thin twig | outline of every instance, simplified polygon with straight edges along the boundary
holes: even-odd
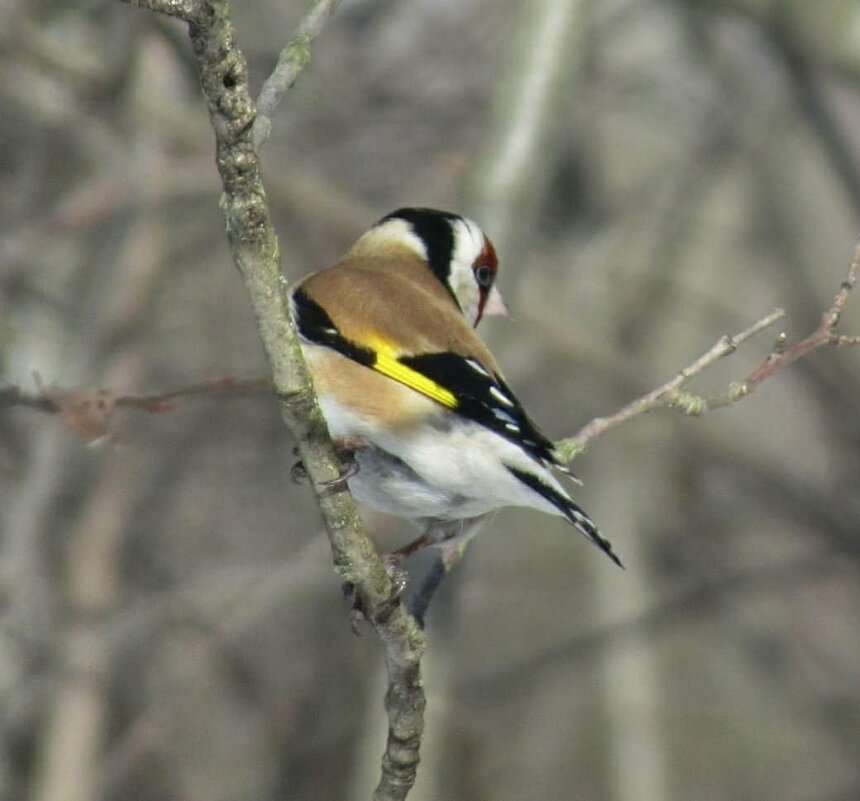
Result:
[[[742,344],[784,317],[784,311],[778,308],[736,336],[724,336],[708,351],[663,385],[626,405],[611,416],[595,418],[572,437],[556,442],[556,451],[565,463],[571,460],[599,435],[633,418],[657,408],[675,408],[686,414],[698,416],[712,410],[730,405],[751,393],[766,379],[779,369],[792,363],[817,348],[826,345],[841,347],[860,344],[860,336],[837,334],[835,330],[839,323],[850,293],[857,281],[860,270],[860,242],[858,242],[846,275],[829,309],[824,313],[817,329],[807,337],[786,348],[784,334],[777,339],[777,345],[761,364],[743,381],[732,383],[727,391],[720,395],[708,397],[682,392],[682,388],[694,377],[720,359],[731,354]]]
[[[682,388],[692,379],[719,360],[735,352],[740,345],[780,320],[785,314],[782,309],[776,309],[743,331],[733,336],[723,336],[705,353],[664,384],[629,403],[612,415],[595,418],[572,437],[558,441],[555,445],[559,457],[566,462],[586,448],[593,439],[633,418],[657,408],[671,406],[693,415],[701,414],[705,410],[695,396],[680,392]]]
[[[264,82],[257,100],[257,116],[254,123],[253,136],[254,146],[258,149],[270,136],[272,124],[271,119],[284,94],[291,88],[302,71],[309,65],[311,58],[310,47],[322,31],[327,20],[337,9],[342,0],[316,0],[301,21],[295,34],[281,51],[275,68],[269,77]]]
[[[777,370],[793,362],[822,345],[832,345],[838,347],[860,344],[860,337],[837,334],[835,330],[839,323],[850,293],[857,281],[860,270],[860,242],[857,243],[848,272],[839,289],[830,308],[824,313],[817,329],[811,334],[788,349],[771,353],[757,369],[752,372],[745,382],[751,391]]]
[[[121,0],[128,4],[174,17],[193,24],[201,15],[202,7],[206,4],[195,0]]]
[[[50,413],[56,413],[58,410],[53,402],[49,399],[41,392],[33,393],[27,392],[14,385],[0,386],[0,412],[6,409],[17,407],[27,408]]]
[[[155,414],[173,410],[175,400],[197,397],[232,397],[271,393],[274,389],[270,378],[238,379],[227,377],[216,377],[200,383],[174,389],[159,393],[129,394],[117,395],[115,406],[133,408]]]
[[[14,408],[25,408],[58,415],[73,432],[93,443],[114,437],[114,411],[119,408],[133,409],[152,414],[162,414],[174,411],[178,400],[209,397],[238,397],[263,393],[273,394],[273,386],[270,378],[238,379],[227,377],[212,378],[202,382],[165,391],[141,393],[121,392],[107,388],[60,388],[42,385],[40,378],[36,375],[37,392],[32,393],[13,385],[0,386],[0,412]]]

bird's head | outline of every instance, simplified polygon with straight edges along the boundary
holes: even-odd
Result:
[[[464,315],[476,327],[484,315],[507,315],[507,308],[495,284],[498,268],[497,256],[490,240],[472,220],[453,213],[426,208],[401,208],[383,217],[356,244],[356,248],[367,249],[395,245],[405,247],[426,263],[434,275],[447,289]]]

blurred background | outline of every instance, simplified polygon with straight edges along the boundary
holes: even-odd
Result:
[[[282,105],[262,155],[265,180],[289,279],[329,264],[374,220],[401,205],[429,205],[467,213],[485,228],[501,255],[500,285],[514,316],[481,326],[514,389],[548,434],[559,439],[668,379],[725,334],[740,331],[778,305],[788,311],[783,329],[795,340],[813,330],[846,273],[860,222],[860,5],[854,0],[433,0],[348,0],[314,48],[314,61]],[[578,500],[598,521],[627,565],[621,572],[561,521],[522,509],[501,512],[442,587],[428,616],[427,732],[414,800],[525,801],[857,801],[860,788],[860,350],[821,350],[770,379],[750,399],[697,420],[659,411],[603,436],[576,463]],[[0,410],[0,801],[248,801],[370,798],[385,737],[381,652],[374,635],[354,636],[310,491],[289,481],[293,447],[271,397],[250,392],[243,396],[189,398],[164,415],[117,410],[112,441],[93,448],[58,418],[20,407]],[[183,25],[113,1],[7,0],[0,5],[0,381],[34,391],[34,371],[45,385],[160,392],[214,377],[257,378],[267,372],[248,302],[226,245],[210,127]],[[305,9],[305,2],[234,3],[239,35],[257,90]],[[697,380],[694,390],[718,393],[760,363],[780,329],[773,329]],[[414,535],[403,522],[366,516],[380,548],[394,548]],[[860,295],[851,298],[843,330],[860,333]]]

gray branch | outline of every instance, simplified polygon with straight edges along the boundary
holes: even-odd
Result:
[[[389,680],[385,703],[389,718],[389,736],[374,801],[394,801],[405,798],[414,783],[422,732],[425,701],[420,675],[420,661],[425,645],[425,637],[398,600],[392,600],[393,585],[362,525],[353,500],[345,484],[326,485],[340,475],[340,467],[318,405],[293,323],[280,266],[280,247],[270,217],[253,135],[256,108],[249,91],[247,64],[238,46],[227,0],[122,0],[129,3],[176,16],[188,22],[191,41],[216,140],[216,160],[224,191],[222,202],[230,248],[249,293],[285,422],[296,439],[325,524],[337,573],[354,587],[363,611],[383,643]]]
[[[272,125],[271,118],[286,91],[294,84],[299,75],[310,63],[310,46],[322,31],[328,17],[336,11],[342,0],[316,0],[300,23],[294,36],[280,52],[277,64],[271,75],[265,80],[257,101],[257,117],[254,123],[254,145],[258,148],[269,138]]]

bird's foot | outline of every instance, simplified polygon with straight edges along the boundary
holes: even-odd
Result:
[[[302,460],[299,460],[293,464],[290,473],[291,480],[294,484],[299,485],[306,484],[310,482],[309,476]]]
[[[345,467],[342,473],[335,478],[321,483],[322,486],[328,489],[337,489],[343,486],[359,472],[359,466],[355,456],[356,452],[367,445],[367,441],[360,437],[334,438],[333,443],[338,457]],[[292,467],[290,473],[293,484],[309,484],[310,478],[303,461],[299,459]],[[300,451],[297,446],[293,448],[293,455],[298,456]]]
[[[341,462],[345,464],[345,468],[341,474],[335,478],[327,481],[322,482],[321,486],[331,489],[338,489],[344,486],[353,477],[358,474],[359,470],[358,462],[352,457],[345,458],[344,456],[341,456]]]
[[[408,585],[408,573],[402,566],[404,558],[396,553],[386,554],[380,558],[392,584],[391,592],[383,607],[389,607],[399,603],[402,595]],[[350,624],[353,631],[356,635],[360,635],[360,626],[368,619],[367,609],[363,599],[352,582],[347,581],[342,584],[342,592],[345,598],[352,598],[352,606],[350,610]]]

